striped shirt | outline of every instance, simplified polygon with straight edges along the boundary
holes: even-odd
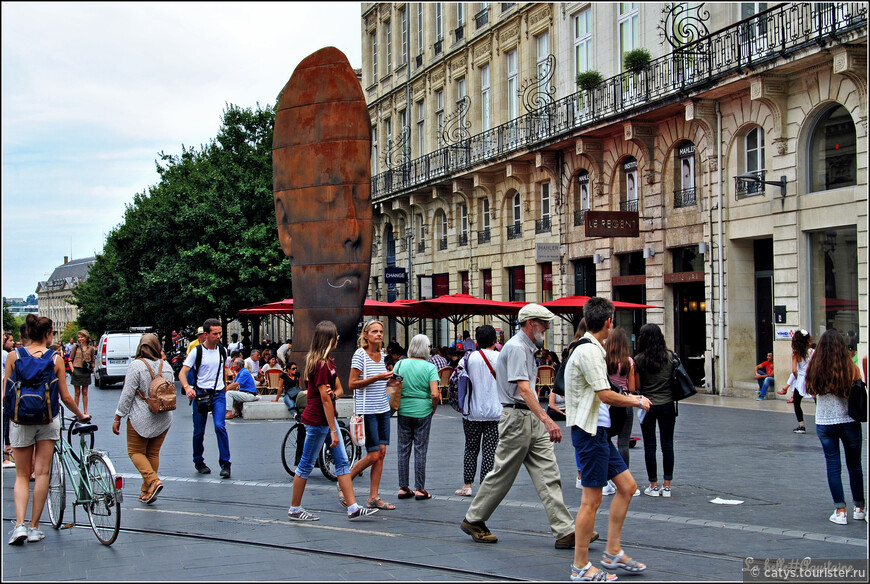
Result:
[[[369,385],[355,390],[355,411],[359,414],[377,414],[389,411],[389,398],[386,392],[387,381],[383,380],[374,382]],[[373,361],[362,347],[355,351],[350,367],[359,371],[361,380],[387,371],[383,356],[382,355],[380,361]]]
[[[592,334],[587,332],[584,336],[593,342],[577,346],[571,354],[566,364],[565,375],[566,427],[577,426],[589,434],[596,435],[601,403],[597,393],[601,390],[610,390],[606,364],[606,350]]]

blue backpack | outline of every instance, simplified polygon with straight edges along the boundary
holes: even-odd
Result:
[[[40,357],[35,357],[23,348],[17,348],[17,356],[5,392],[4,407],[13,423],[25,425],[35,425],[48,424],[59,414],[60,406],[59,386],[54,364],[55,351],[49,349]]]

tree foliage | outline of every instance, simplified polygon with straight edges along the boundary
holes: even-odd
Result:
[[[271,149],[275,113],[272,107],[261,108],[258,103],[255,110],[227,105],[217,137],[199,149],[183,147],[180,155],[161,154],[156,163],[160,181],[145,192],[136,194],[131,204],[127,205],[122,223],[111,231],[85,282],[75,290],[80,325],[93,331],[134,326],[152,326],[164,332],[198,326],[208,317],[220,317],[226,331],[226,323],[234,318],[240,309],[290,296],[290,261],[285,259],[277,239],[273,201]]]

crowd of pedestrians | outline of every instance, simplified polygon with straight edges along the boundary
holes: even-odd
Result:
[[[306,484],[324,442],[331,450],[338,482],[338,497],[351,521],[396,508],[382,496],[384,460],[391,442],[390,417],[396,414],[397,498],[431,499],[426,486],[426,461],[434,414],[442,399],[438,370],[462,359],[471,389],[462,418],[464,441],[462,485],[454,494],[471,498],[459,528],[476,542],[494,544],[499,540],[486,525],[509,493],[521,468],[526,468],[544,508],[556,549],[573,549],[572,581],[612,581],[616,570],[637,574],[647,568],[621,548],[620,536],[633,496],[671,497],[674,474],[674,434],[678,410],[669,390],[676,363],[659,326],[649,323],[640,328],[635,355],[631,356],[626,332],[613,326],[614,305],[604,298],[592,298],[584,305],[584,320],[560,359],[542,347],[555,315],[540,304],[527,304],[517,313],[518,331],[501,347],[492,325],[478,326],[473,341],[467,330],[452,349],[434,347],[426,334],[413,336],[406,351],[394,340],[384,347],[384,324],[375,318],[364,323],[351,363],[348,384],[365,427],[365,455],[351,467],[338,427],[335,400],[345,394],[332,354],[340,340],[334,322],[318,322],[304,363],[285,362],[291,343],[283,343],[274,351],[253,349],[246,360],[236,335],[229,351],[221,345],[222,328],[219,319],[206,319],[189,348],[178,378],[190,403],[193,422],[192,459],[196,473],[209,474],[203,441],[209,413],[216,437],[221,478],[231,478],[230,443],[225,421],[241,414],[241,404],[258,399],[267,370],[281,372],[274,401],[282,400],[306,427],[304,445],[293,483],[288,514],[291,521],[317,521],[318,517],[301,506]],[[865,519],[861,424],[848,415],[847,401],[851,385],[862,377],[843,337],[834,330],[825,331],[814,350],[811,335],[802,329],[792,339],[792,379],[797,432],[806,432],[800,402],[805,396],[817,401],[816,426],[826,463],[828,482],[835,509],[829,520],[839,525],[848,522],[839,456],[843,445],[853,504],[852,519]],[[143,334],[125,378],[111,430],[118,435],[125,417],[127,453],[142,477],[139,500],[151,505],[164,487],[159,477],[160,449],[172,425],[173,412],[152,412],[143,398],[156,375],[170,381],[176,380],[156,335]],[[51,452],[58,435],[59,419],[37,426],[12,425],[4,415],[4,443],[16,459],[15,524],[9,544],[40,541],[39,520],[45,501]],[[11,335],[4,335],[4,392],[15,371],[15,361],[24,358],[54,358],[54,379],[60,400],[81,420],[87,420],[87,393],[94,356],[88,331],[80,331],[67,352],[74,396],[67,390],[65,361],[51,350],[52,321],[31,316],[27,319],[25,347],[14,350]],[[553,447],[563,439],[563,430],[569,433],[575,456],[580,507],[573,519],[564,501],[561,476]],[[629,449],[636,408],[642,434],[648,484],[641,490],[629,469]],[[540,364],[564,368],[564,397],[551,392],[543,407],[535,384]],[[596,565],[589,559],[589,544],[599,538],[593,523],[604,496],[611,496],[606,548]],[[756,367],[761,398],[772,385],[772,356]],[[353,480],[369,469],[365,502],[357,502]],[[31,475],[35,478],[31,526],[24,525]],[[397,412],[392,409],[387,385],[401,387]],[[663,469],[659,482],[658,451]]]

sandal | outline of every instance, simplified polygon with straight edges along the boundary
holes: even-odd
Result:
[[[400,499],[406,499],[410,498],[414,496],[414,492],[412,491],[407,487],[401,487],[398,493],[397,497]]]
[[[605,551],[602,559],[600,563],[605,569],[612,570],[619,568],[631,573],[640,573],[646,570],[647,566],[627,557],[621,548],[618,553],[614,555],[609,554]]]
[[[472,488],[470,487],[465,487],[458,489],[455,491],[455,495],[468,497],[472,496]]]
[[[396,508],[393,504],[385,502],[379,497],[367,501],[367,508],[376,508],[382,510],[393,510]]]
[[[599,570],[590,576],[587,575],[592,566],[591,562],[589,562],[581,569],[576,568],[572,563],[571,581],[603,581],[610,582],[618,580],[617,576]]]
[[[346,499],[346,498],[342,492],[340,487],[338,487],[339,502],[345,507],[348,507],[349,505]]]
[[[420,489],[416,491],[415,498],[417,500],[422,500],[431,499],[432,497],[433,496],[424,489]]]

